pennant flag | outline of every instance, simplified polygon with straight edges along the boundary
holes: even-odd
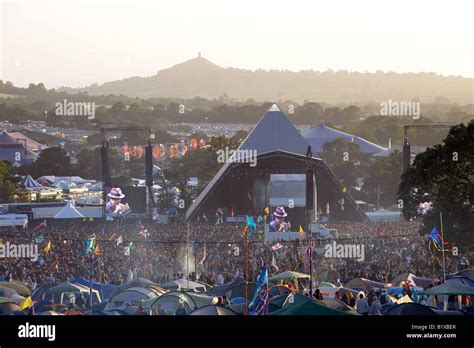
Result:
[[[100,252],[99,246],[97,243],[95,246],[94,253],[95,255],[100,256],[102,255],[101,250]]]
[[[268,267],[265,265],[261,273],[257,282],[254,294],[252,299],[250,303],[249,304],[249,309],[253,310],[254,304],[255,306],[255,301],[261,289],[264,284],[268,286]]]
[[[346,187],[343,187],[342,192],[346,193],[345,192],[347,191]]]
[[[50,252],[50,251],[52,247],[51,241],[50,240],[44,249],[44,252]]]
[[[276,263],[276,261],[273,253],[272,256],[272,265],[277,272],[279,271],[279,269]]]
[[[264,220],[264,216],[260,215],[257,217],[257,223],[263,222]]]
[[[265,214],[268,215],[270,214],[270,210],[269,207],[266,207],[264,210]]]
[[[114,233],[106,240],[110,241],[114,240],[114,239],[116,235],[116,233]]]
[[[327,202],[326,209],[326,214],[329,215],[330,213],[330,209],[329,202]]]
[[[44,219],[43,222],[42,222],[36,226],[34,230],[36,231],[43,227],[46,227],[47,225],[46,219]]]
[[[304,238],[304,230],[302,226],[300,224],[299,227],[299,232],[302,239]]]
[[[117,246],[121,244],[123,242],[123,238],[121,234],[117,239],[116,244]]]
[[[442,237],[437,230],[436,227],[433,227],[432,231],[430,232],[428,236],[432,241],[434,246],[437,251],[450,251],[445,249],[444,245],[446,245],[449,243],[444,241]]]
[[[30,296],[28,296],[21,302],[20,307],[19,309],[22,310],[29,308],[33,305],[33,302]]]

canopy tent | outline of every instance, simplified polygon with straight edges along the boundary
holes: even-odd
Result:
[[[161,287],[168,290],[180,290],[189,289],[201,291],[205,291],[207,290],[205,285],[192,281],[184,279],[178,279],[162,284],[160,284]]]
[[[437,315],[431,307],[426,306],[416,303],[401,303],[403,304],[398,304],[392,307],[385,312],[384,315],[395,316],[404,315],[419,316],[417,315],[424,316],[432,316]]]
[[[374,154],[386,150],[386,148],[378,145],[360,137],[353,135],[331,128],[327,126],[322,122],[320,125],[312,128],[302,133],[303,138],[311,145],[313,153],[319,153],[323,151],[323,146],[326,142],[330,142],[335,140],[339,138],[342,138],[350,142],[358,144],[361,152],[370,154]]]
[[[344,288],[348,288],[360,291],[361,290],[367,292],[371,290],[373,288],[383,288],[387,285],[384,283],[369,280],[364,278],[355,278],[344,284]]]
[[[310,275],[292,271],[287,271],[280,273],[273,276],[268,279],[271,281],[279,281],[297,279],[309,279]]]
[[[59,211],[54,217],[54,219],[65,219],[80,218],[84,218],[84,214],[83,216],[72,204],[72,201],[67,201],[67,203],[64,208]]]
[[[458,281],[452,280],[447,280],[446,283],[437,286],[422,292],[423,295],[474,295],[474,287],[464,284]]]
[[[308,301],[300,303],[287,306],[273,312],[269,313],[269,315],[316,315],[335,316],[358,315],[350,312],[346,312],[335,309],[329,307],[315,302],[316,301],[309,300]]]
[[[190,313],[188,314],[192,316],[197,315],[214,316],[233,315],[237,315],[237,313],[230,309],[222,306],[211,305],[207,305],[197,309]]]
[[[40,184],[35,180],[30,176],[32,175],[27,175],[23,178],[22,185],[26,188],[45,188],[44,186]]]
[[[469,279],[471,278],[460,276],[452,276],[448,278],[449,281],[453,281],[461,283],[469,286],[474,287],[474,280]]]

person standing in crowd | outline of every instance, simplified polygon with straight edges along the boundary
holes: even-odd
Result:
[[[359,295],[359,298],[356,305],[357,305],[357,312],[362,315],[368,315],[369,309],[368,301],[367,300],[361,292]]]
[[[187,315],[187,313],[184,307],[184,304],[182,303],[180,303],[177,310],[176,309],[175,315]]]
[[[157,311],[157,315],[167,315],[166,311],[164,309],[162,304],[158,304]]]
[[[369,312],[369,316],[380,315],[382,315],[381,310],[381,305],[378,299],[378,295],[375,294],[373,297]]]

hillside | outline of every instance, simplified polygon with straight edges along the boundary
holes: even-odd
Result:
[[[198,96],[209,99],[218,98],[226,94],[231,98],[244,101],[250,98],[259,101],[291,100],[300,102],[308,100],[332,103],[381,101],[389,99],[403,101],[410,101],[417,97],[423,102],[434,102],[438,97],[446,98],[450,101],[465,104],[474,103],[474,78],[469,78],[438,75],[434,73],[401,73],[387,72],[365,73],[341,71],[333,72],[301,71],[297,72],[274,70],[269,71],[263,70],[252,71],[233,68],[222,68],[206,59],[199,57],[160,71],[156,75],[149,77],[134,77],[105,83],[101,85],[94,84],[88,87],[79,89],[59,88],[70,93],[85,92],[94,95],[122,94],[132,97],[150,98],[155,97],[169,97],[192,98]]]

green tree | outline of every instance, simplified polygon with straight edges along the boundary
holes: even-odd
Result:
[[[29,174],[36,178],[46,175],[64,176],[68,176],[73,174],[73,165],[71,164],[69,154],[63,149],[59,147],[50,147],[50,148],[43,150],[38,157],[35,163],[30,166],[20,168],[20,172],[24,174]],[[25,169],[30,171],[25,173]]]
[[[12,175],[12,168],[11,164],[7,161],[0,161],[0,202],[6,203],[11,201],[15,193],[19,180]]]
[[[474,224],[474,119],[466,126],[462,124],[452,127],[443,143],[429,148],[424,152],[417,155],[412,166],[402,174],[402,180],[399,187],[399,196],[403,203],[403,215],[408,219],[418,215],[417,208],[421,202],[432,202],[433,208],[423,218],[424,227],[422,232],[427,233],[435,226],[440,230],[440,212],[443,212],[443,223],[446,236],[446,240],[454,242],[458,245],[466,247],[470,245],[472,247],[474,241],[472,229]]]

